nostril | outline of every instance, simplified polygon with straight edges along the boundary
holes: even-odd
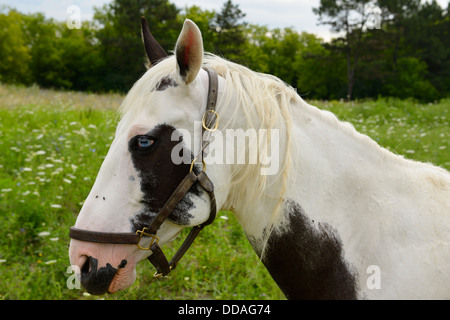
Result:
[[[90,270],[90,260],[89,258],[91,257],[83,256],[84,259],[85,257],[85,261],[84,263],[80,263],[81,267],[80,269],[81,273],[87,274]]]
[[[109,286],[117,272],[117,268],[112,267],[108,262],[105,267],[98,268],[98,260],[90,256],[89,255],[80,270],[81,272],[81,283],[86,290],[91,294],[98,295],[103,294],[107,292]]]

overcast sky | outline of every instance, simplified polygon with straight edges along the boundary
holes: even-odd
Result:
[[[318,20],[316,15],[312,12],[312,8],[318,6],[320,0],[233,0],[233,3],[239,4],[241,10],[246,14],[245,21],[252,24],[266,25],[270,28],[277,28],[292,27],[300,32],[303,31],[316,34],[327,40],[331,37],[328,26],[321,25],[317,25]],[[51,17],[64,22],[68,18],[67,8],[71,5],[76,5],[81,8],[81,20],[88,20],[92,19],[93,13],[93,7],[100,7],[112,0],[0,0],[0,4],[5,4],[15,8],[24,13],[43,12],[47,17]],[[225,0],[169,0],[181,9],[187,6],[197,5],[204,9],[220,11]],[[447,8],[448,0],[438,0],[441,6]]]

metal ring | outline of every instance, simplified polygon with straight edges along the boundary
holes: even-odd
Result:
[[[203,113],[202,122],[203,128],[208,131],[212,132],[217,130],[219,122],[219,116],[217,112],[213,110],[206,110],[204,114]],[[209,128],[206,124],[205,115],[206,117],[207,113],[212,113],[216,118],[215,123],[213,128]]]
[[[192,172],[195,161],[199,160],[197,159],[199,158],[194,158],[194,159],[191,164],[190,168],[189,173]],[[207,170],[206,169],[206,164],[204,160],[205,159],[202,159],[203,165],[203,171]]]

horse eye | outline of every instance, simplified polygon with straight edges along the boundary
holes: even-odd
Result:
[[[149,138],[150,137],[142,136],[144,137],[139,137],[137,140],[137,146],[140,148],[149,148],[154,142],[155,141]]]

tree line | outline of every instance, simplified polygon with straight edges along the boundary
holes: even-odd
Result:
[[[291,28],[272,29],[264,25],[249,24],[245,20],[246,14],[230,0],[225,1],[219,13],[194,6],[179,8],[168,0],[115,0],[95,10],[92,21],[83,21],[80,29],[69,29],[64,21],[55,21],[41,13],[23,14],[10,7],[0,8],[0,81],[4,83],[37,84],[41,87],[96,92],[126,92],[145,71],[140,29],[140,16],[146,16],[152,32],[167,52],[172,51],[185,18],[191,18],[199,27],[203,34],[205,50],[222,56],[257,71],[275,75],[297,89],[300,94],[309,99],[332,99],[373,98],[384,96],[404,98],[412,97],[420,100],[431,101],[450,96],[450,5],[444,9],[435,1],[407,0],[320,0],[314,10],[320,21],[336,33],[336,37],[327,42],[316,35]]]

